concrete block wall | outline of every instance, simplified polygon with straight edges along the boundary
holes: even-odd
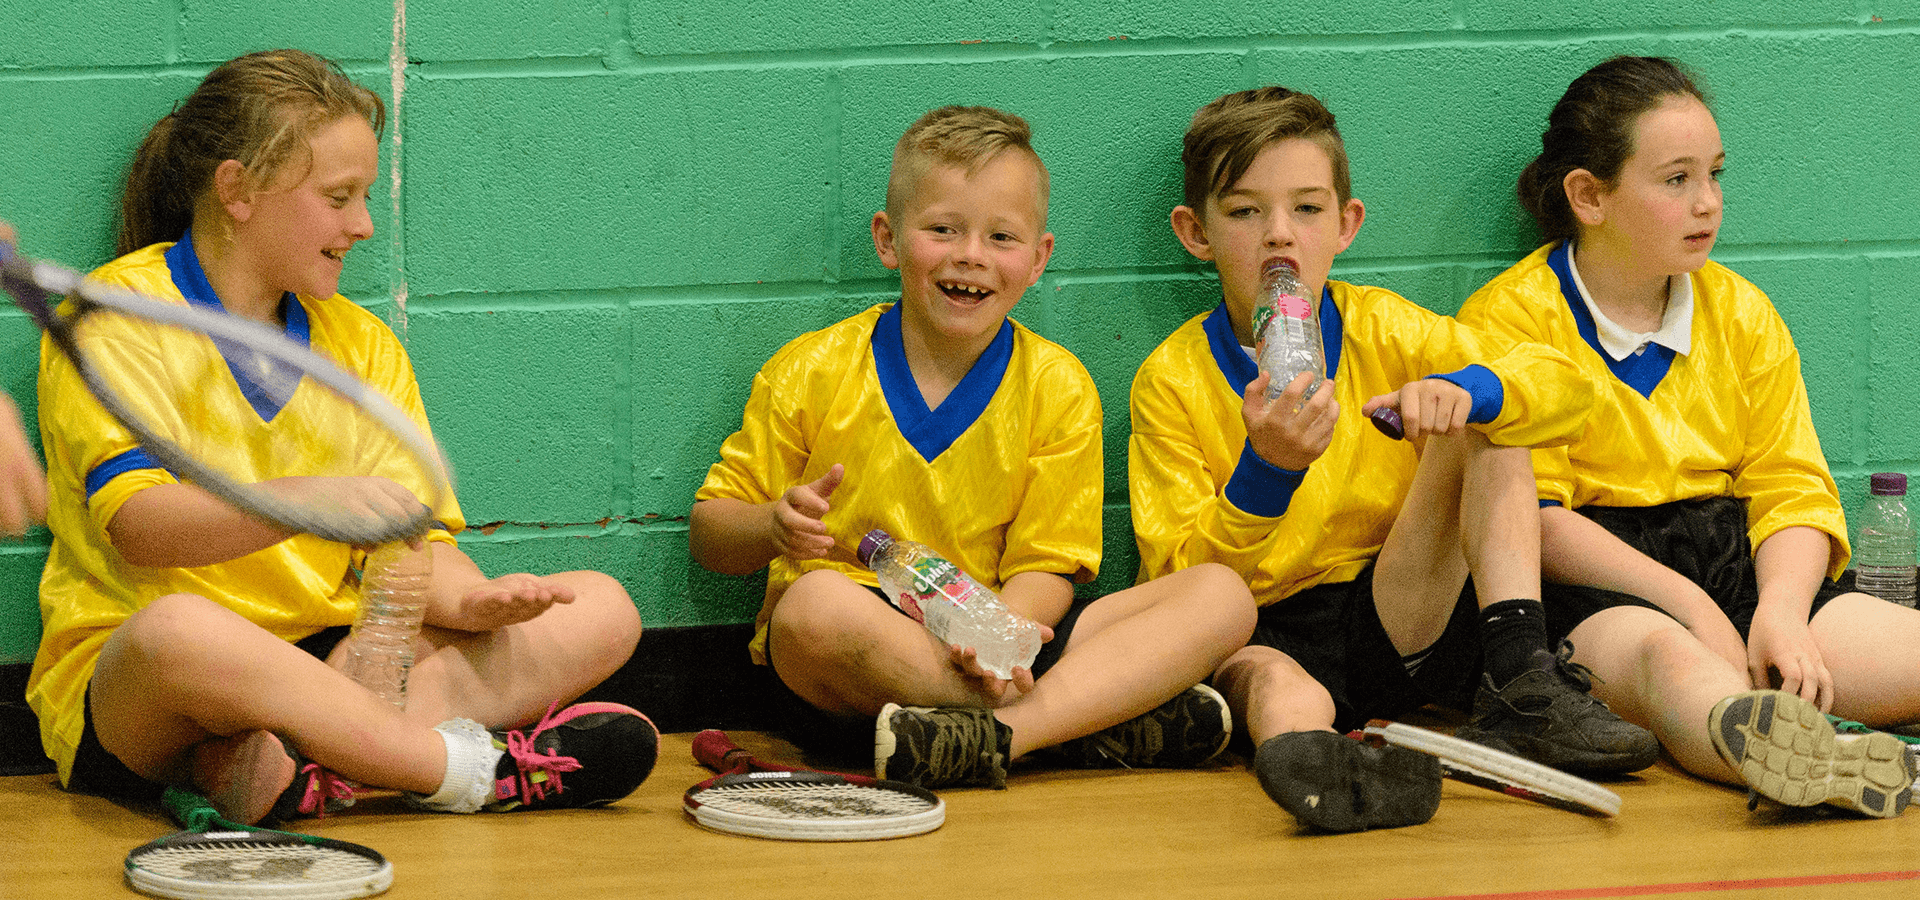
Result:
[[[1081,355],[1099,382],[1106,411],[1107,560],[1095,591],[1127,585],[1136,566],[1125,506],[1126,391],[1136,364],[1175,324],[1215,302],[1210,275],[1184,255],[1165,223],[1179,196],[1178,139],[1195,107],[1226,91],[1273,82],[1318,93],[1340,117],[1370,220],[1335,275],[1389,286],[1443,313],[1533,244],[1510,193],[1554,98],[1579,71],[1615,52],[1673,54],[1705,76],[1729,151],[1726,227],[1715,255],[1768,290],[1797,334],[1824,448],[1852,509],[1870,472],[1920,470],[1920,348],[1912,315],[1920,308],[1920,150],[1920,4],[1912,0],[1588,0],[1386,0],[1289,5],[1232,0],[1022,0],[930,6],[873,0],[668,3],[657,0],[342,0],[317,7],[218,0],[13,0],[0,42],[0,211],[23,229],[25,250],[86,268],[108,259],[116,185],[136,139],[211,67],[238,53],[291,44],[329,55],[397,106],[373,206],[378,234],[353,253],[343,291],[387,315],[411,347],[435,427],[451,453],[474,531],[463,543],[489,571],[598,567],[623,579],[652,627],[737,622],[752,617],[761,582],[710,575],[687,560],[683,517],[719,443],[736,425],[752,371],[786,339],[893,296],[895,282],[874,258],[866,224],[880,204],[890,144],[921,111],[947,103],[995,104],[1027,116],[1053,173],[1054,264],[1014,316]],[[33,596],[47,536],[0,547],[0,664],[30,660],[39,630]],[[34,342],[28,323],[0,311],[0,384],[32,410]]]

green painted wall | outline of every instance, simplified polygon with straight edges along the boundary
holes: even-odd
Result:
[[[1695,64],[1712,90],[1730,157],[1727,224],[1716,255],[1769,290],[1798,336],[1823,444],[1851,507],[1872,470],[1920,471],[1920,321],[1920,150],[1920,0],[1587,0],[1345,0],[1299,7],[1245,0],[1031,0],[933,5],[857,0],[708,4],[646,0],[337,0],[324,4],[252,4],[235,0],[12,0],[0,38],[0,214],[23,227],[25,250],[84,268],[107,260],[114,189],[137,136],[216,63],[245,51],[294,44],[331,56],[390,98],[397,49],[402,90],[386,163],[399,153],[398,195],[383,181],[373,202],[379,234],[352,256],[345,293],[391,314],[398,298],[430,411],[455,463],[474,533],[464,543],[488,570],[596,567],[623,578],[652,626],[750,619],[760,582],[707,575],[686,558],[683,514],[719,443],[736,425],[751,373],[783,340],[888,297],[894,286],[871,252],[866,220],[880,204],[890,143],[923,110],[951,102],[997,104],[1028,117],[1054,174],[1055,263],[1015,315],[1081,355],[1099,382],[1107,409],[1108,556],[1100,590],[1127,584],[1135,564],[1126,518],[1126,390],[1136,364],[1176,323],[1213,302],[1209,278],[1180,251],[1165,222],[1178,196],[1178,139],[1194,107],[1228,90],[1275,82],[1319,93],[1341,118],[1370,221],[1336,272],[1445,311],[1530,247],[1509,187],[1558,91],[1586,66],[1617,52],[1673,54]],[[0,663],[29,660],[39,631],[33,597],[47,535],[0,547]],[[31,406],[34,335],[11,310],[0,314],[0,385]]]

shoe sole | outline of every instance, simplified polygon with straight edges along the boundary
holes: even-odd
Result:
[[[1305,737],[1319,732],[1304,732],[1284,745],[1285,756],[1275,759],[1264,753],[1256,753],[1256,769],[1274,774],[1259,779],[1269,796],[1304,825],[1327,832],[1348,833],[1377,828],[1403,827],[1427,823],[1438,810],[1442,777],[1438,759],[1427,754],[1395,747],[1376,748],[1329,732],[1323,737]]]
[[[891,729],[890,724],[893,714],[904,709],[899,704],[887,703],[881,710],[876,720],[874,750],[874,764],[876,777],[883,780],[888,779],[887,764],[897,749],[897,737]]]
[[[1205,694],[1219,710],[1222,724],[1220,738],[1210,753],[1191,766],[1196,767],[1208,764],[1218,757],[1226,748],[1232,736],[1234,724],[1230,708],[1222,695],[1210,686],[1203,683],[1194,685],[1193,689]]]
[[[1723,699],[1709,714],[1709,735],[1718,753],[1756,793],[1797,808],[1825,803],[1879,818],[1898,816],[1911,803],[1913,779],[1903,742],[1889,734],[1875,733],[1838,741],[1834,727],[1813,703],[1781,691],[1749,691]]]

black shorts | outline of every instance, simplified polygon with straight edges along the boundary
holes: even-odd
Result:
[[[1746,500],[1734,497],[1715,497],[1644,507],[1583,507],[1576,510],[1637,550],[1698,584],[1728,617],[1744,641],[1747,637],[1760,599],[1748,528]],[[1613,606],[1640,606],[1660,610],[1658,606],[1635,596],[1584,586],[1543,584],[1550,633],[1563,636],[1591,615]],[[1836,596],[1854,591],[1852,572],[1847,572],[1838,580],[1824,579],[1816,592],[1808,618]]]
[[[770,635],[767,650],[769,664],[761,667],[774,725],[787,739],[810,754],[818,754],[845,767],[857,759],[871,765],[875,723],[872,717],[832,713],[818,709],[796,693],[776,674],[774,663],[774,649]],[[1076,598],[1053,630],[1053,638],[1042,646],[1030,670],[1036,680],[1053,667],[1064,653],[1078,619],[1095,600]],[[868,588],[885,602],[884,594],[876,588]]]
[[[1471,580],[1462,589],[1446,627],[1416,671],[1410,675],[1380,620],[1373,596],[1374,565],[1370,563],[1353,581],[1317,585],[1262,608],[1250,644],[1272,647],[1289,655],[1331,694],[1335,707],[1335,729],[1345,732],[1363,726],[1370,718],[1394,718],[1431,703],[1462,709],[1470,708],[1480,671],[1480,643],[1477,637],[1478,607]]]
[[[67,785],[69,790],[126,801],[157,801],[165,788],[164,784],[148,780],[134,772],[101,745],[92,719],[89,689],[86,695],[84,710],[85,722],[82,736],[76,752]],[[298,641],[295,646],[324,661],[336,645],[348,635],[350,627],[334,625]]]

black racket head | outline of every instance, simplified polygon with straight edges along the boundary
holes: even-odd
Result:
[[[296,898],[300,900],[342,900],[371,896],[387,890],[393,882],[393,867],[381,854],[365,846],[337,840],[253,829],[182,833],[155,840],[130,852],[124,862],[127,885],[150,896],[166,898]]]
[[[145,456],[122,455],[111,460],[124,470],[163,469],[179,480],[194,483],[241,510],[302,534],[361,547],[420,537],[453,509],[451,471],[428,432],[410,380],[391,375],[380,389],[361,380],[360,371],[387,363],[362,360],[351,373],[327,353],[341,351],[380,360],[364,315],[308,310],[298,301],[283,309],[287,322],[282,330],[227,314],[215,307],[159,299],[93,280],[44,261],[0,254],[0,283],[46,332],[60,359],[44,363],[43,399],[83,416],[70,427],[101,436],[85,452],[140,449]],[[381,478],[407,489],[415,503],[387,497],[371,504],[358,492],[312,491],[294,495],[265,488],[266,482],[287,476]],[[90,408],[95,402],[126,434],[112,434],[94,425]],[[322,342],[320,335],[337,335],[338,347]],[[405,401],[382,391],[405,390]]]
[[[928,790],[910,784],[874,779],[853,779],[828,773],[771,771],[719,776],[687,790],[682,807],[697,825],[725,833],[781,840],[820,841],[860,841],[912,836],[938,829],[945,821],[945,802]]]

